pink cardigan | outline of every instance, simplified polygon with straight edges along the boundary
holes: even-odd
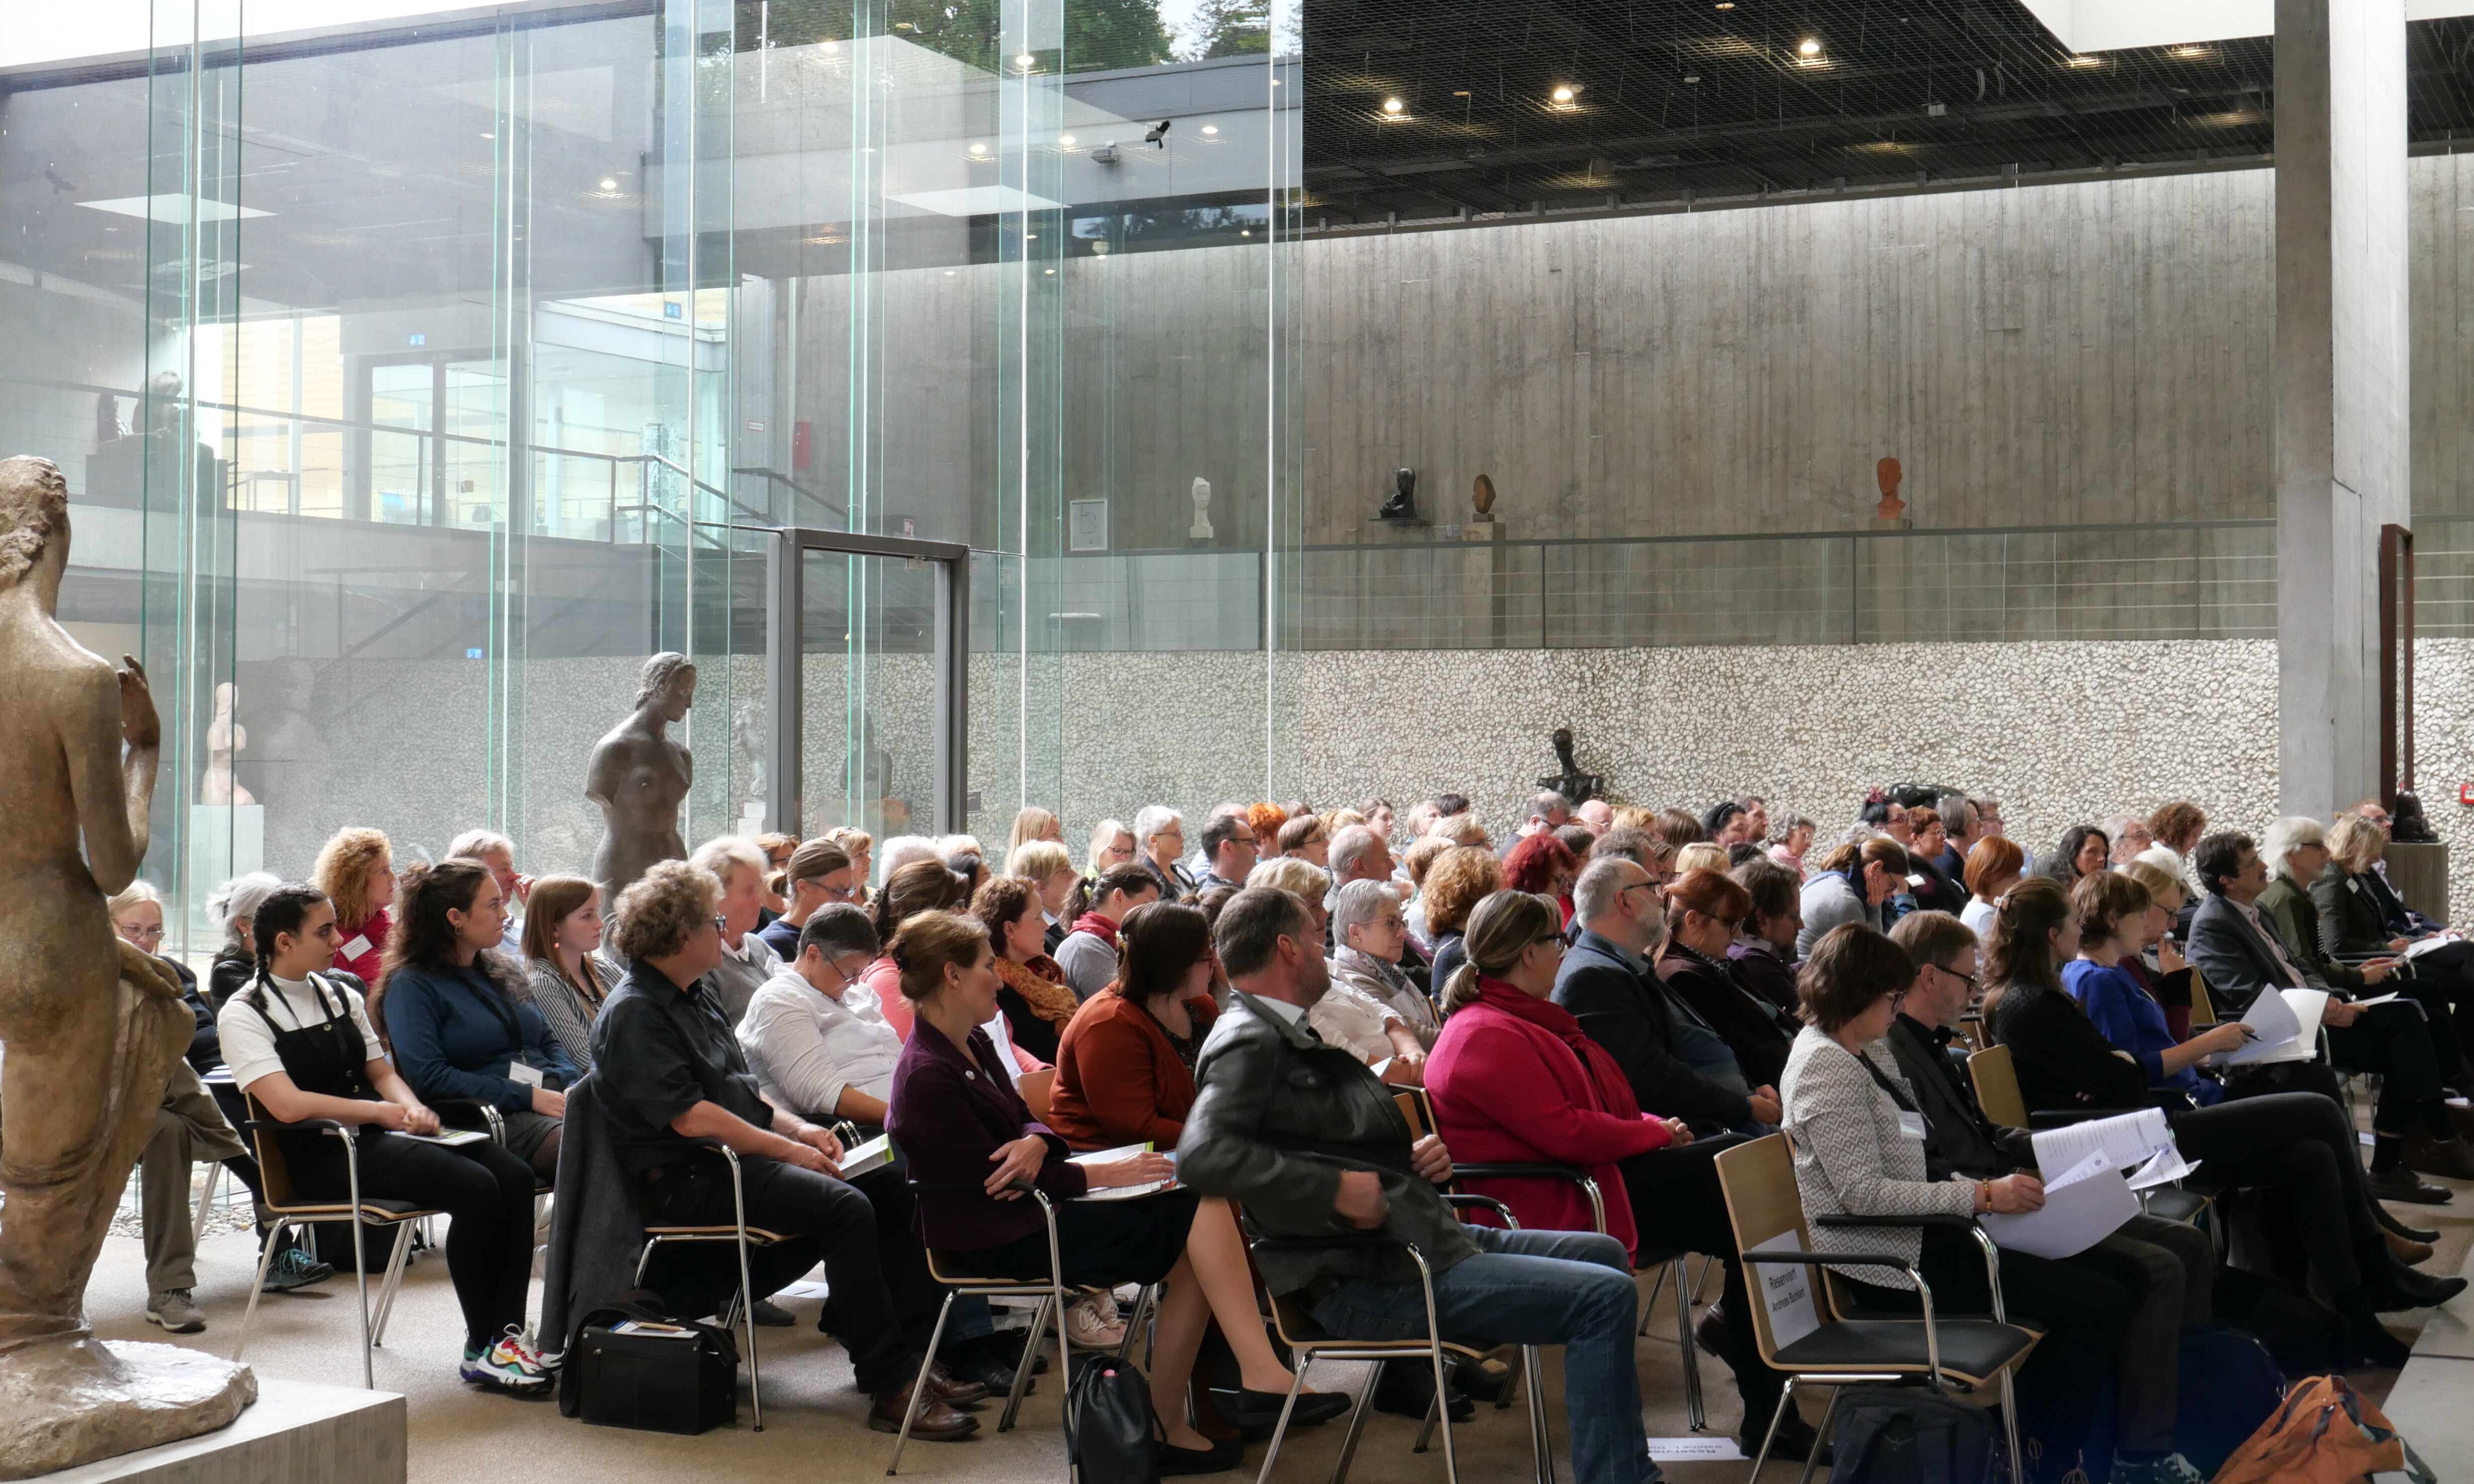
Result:
[[[1583,1034],[1576,1019],[1552,1002],[1534,1000],[1508,983],[1481,980],[1482,999],[1450,1014],[1425,1065],[1425,1083],[1443,1139],[1455,1161],[1469,1164],[1525,1162],[1581,1166],[1596,1180],[1605,1203],[1608,1232],[1635,1252],[1637,1233],[1617,1159],[1664,1147],[1671,1141],[1666,1126],[1639,1110],[1625,1075],[1611,1056]],[[1526,1229],[1589,1231],[1592,1214],[1585,1191],[1565,1180],[1516,1179],[1465,1181],[1467,1190],[1504,1202]]]

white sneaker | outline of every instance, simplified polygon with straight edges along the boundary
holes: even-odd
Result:
[[[1066,1330],[1072,1344],[1082,1349],[1112,1350],[1122,1346],[1126,1336],[1126,1326],[1119,1317],[1115,1299],[1112,1294],[1103,1292],[1087,1295],[1068,1307],[1066,1314]]]
[[[538,1393],[547,1387],[549,1377],[513,1326],[487,1350],[476,1356],[467,1354],[458,1373],[463,1380],[516,1394]]]

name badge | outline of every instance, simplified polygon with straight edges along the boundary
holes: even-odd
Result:
[[[541,1071],[520,1061],[511,1061],[508,1065],[507,1074],[510,1079],[527,1086],[540,1087],[545,1084],[545,1077]]]
[[[1927,1126],[1921,1114],[1913,1111],[1901,1110],[1898,1115],[1901,1131],[1904,1137],[1921,1143],[1927,1138]]]
[[[339,957],[349,961],[360,958],[369,952],[372,945],[365,935],[357,935],[337,949]]]

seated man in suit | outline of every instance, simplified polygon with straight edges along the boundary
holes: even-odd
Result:
[[[1398,1339],[1423,1334],[1428,1317],[1418,1269],[1400,1244],[1414,1244],[1432,1275],[1436,1320],[1445,1340],[1566,1346],[1565,1387],[1574,1475],[1579,1484],[1646,1484],[1662,1476],[1648,1453],[1633,1344],[1637,1296],[1622,1242],[1597,1233],[1465,1228],[1435,1188],[1453,1178],[1449,1155],[1433,1135],[1413,1143],[1387,1088],[1351,1053],[1324,1045],[1304,1021],[1329,983],[1320,934],[1302,901],[1283,890],[1248,888],[1226,903],[1215,931],[1216,949],[1234,987],[1232,1003],[1212,1027],[1195,1065],[1198,1094],[1177,1147],[1177,1176],[1199,1192],[1238,1202],[1255,1234],[1290,1240],[1255,1253],[1262,1278],[1274,1297],[1303,1291],[1318,1326],[1350,1339]]]
[[[1552,999],[1581,1021],[1584,1030],[1622,1065],[1640,1107],[1684,1120],[1699,1134],[1777,1125],[1781,1108],[1775,1086],[1748,1087],[1740,1066],[1724,1039],[1687,1005],[1671,993],[1652,969],[1649,956],[1666,939],[1662,904],[1649,871],[1629,858],[1610,856],[1591,861],[1575,885],[1574,940],[1559,971]]]
[[[1976,934],[1951,914],[1925,910],[1903,918],[1890,933],[1919,970],[1885,1038],[1914,1092],[1926,1126],[1927,1178],[1993,1180],[2036,1167],[2030,1131],[1995,1126],[1981,1111],[1968,1080],[1948,1054],[1953,1029],[1974,996],[1978,964]],[[2181,1329],[2209,1320],[2215,1266],[2215,1252],[2209,1236],[2193,1226],[2137,1215],[2101,1242],[2065,1261],[2099,1272],[2145,1298],[2132,1317],[2120,1358],[2118,1448],[2129,1458],[2160,1461],[2173,1452]],[[2158,1469],[2146,1477],[2185,1477]]]
[[[2302,966],[2255,905],[2268,885],[2268,866],[2247,835],[2221,831],[2203,838],[2194,853],[2193,869],[2208,895],[2193,917],[2189,959],[2201,974],[2220,1016],[2243,1015],[2264,987],[2310,987],[2330,991],[2323,1017],[2334,1060],[2348,1069],[2384,1073],[2380,1104],[2375,1113],[2371,1192],[2379,1199],[2443,1204],[2448,1191],[2414,1179],[2414,1172],[2474,1179],[2474,1153],[2456,1137],[2443,1097],[2437,1058],[2420,1007],[2401,1001],[2365,1010],[2351,1003],[2351,996]],[[2238,1097],[2262,1091],[2314,1090],[2337,1096],[2331,1068],[2315,1061],[2246,1069],[2227,1080],[2228,1094]],[[2408,1141],[2419,1126],[2424,1137]]]

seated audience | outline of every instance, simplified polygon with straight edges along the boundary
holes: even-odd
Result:
[[[1118,925],[1142,903],[1161,899],[1157,874],[1144,865],[1119,865],[1103,872],[1088,888],[1089,906],[1075,918],[1071,930],[1055,951],[1055,960],[1078,999],[1088,1001],[1115,979],[1119,965]]]
[[[1458,845],[1438,856],[1428,868],[1419,900],[1424,907],[1424,920],[1431,945],[1430,985],[1446,983],[1465,956],[1462,936],[1467,913],[1486,896],[1505,888],[1503,865],[1488,849]]]
[[[2140,1062],[2106,1039],[2061,985],[2060,966],[2077,952],[2069,900],[2055,883],[2035,877],[2007,892],[1995,923],[1984,970],[1988,1030],[2009,1049],[2027,1110],[2121,1110],[2162,1106],[2183,1157],[2207,1162],[2210,1184],[2264,1186],[2274,1217],[2293,1232],[2313,1277],[2345,1321],[2353,1351],[2376,1364],[2401,1364],[2407,1349],[2377,1323],[2378,1311],[2441,1302],[2459,1291],[2462,1279],[2434,1280],[2392,1260],[2366,1186],[2354,1132],[2337,1102],[2317,1092],[2272,1092],[2191,1109],[2178,1093],[2154,1093]]]
[[[1960,791],[1943,792],[1935,805],[1946,833],[1946,842],[1937,863],[1946,878],[1963,884],[1965,860],[1975,844],[1987,835],[1976,808]]]
[[[2207,821],[2205,814],[2189,801],[2173,801],[2161,806],[2148,816],[2147,823],[2151,841],[2150,851],[2162,849],[2171,854],[2175,860],[2166,867],[2186,875],[2188,858],[2205,833]]]
[[[1657,813],[1641,827],[1664,842],[1674,851],[1679,851],[1687,844],[1707,841],[1708,837],[1698,818],[1686,811],[1670,808]]]
[[[545,1180],[555,1175],[566,1089],[583,1075],[551,1035],[543,1013],[524,993],[515,966],[496,952],[505,933],[504,898],[489,870],[470,861],[451,859],[405,871],[399,886],[400,917],[388,949],[386,1011],[395,1055],[404,1080],[426,1106],[478,1104],[497,1109],[503,1121],[505,1147]],[[454,1120],[466,1127],[480,1126],[475,1114]]]
[[[290,883],[266,895],[251,917],[258,972],[251,984],[230,998],[218,1017],[219,1043],[237,1085],[276,1123],[330,1120],[357,1128],[358,1194],[365,1200],[394,1200],[449,1213],[445,1258],[466,1328],[460,1378],[487,1388],[522,1395],[546,1395],[550,1374],[524,1334],[534,1236],[534,1173],[520,1157],[487,1139],[449,1148],[400,1136],[435,1132],[440,1121],[389,1064],[358,993],[325,977],[338,951],[334,910],[318,888]],[[344,1203],[352,1193],[345,1143],[322,1131],[276,1131],[297,1191],[308,1199]]]
[[[1056,1064],[1061,1034],[1082,1004],[1059,963],[1046,953],[1046,923],[1039,891],[1024,877],[995,877],[981,888],[971,906],[971,914],[984,927],[996,956],[993,966],[1000,980],[998,1001],[1012,1045],[1046,1064]]]
[[[1947,849],[1948,836],[1940,813],[1921,805],[1907,812],[1914,842],[1909,852],[1909,875],[1923,877],[1923,884],[1907,883],[1917,910],[1941,912],[1954,915],[1968,904],[1968,891],[1944,872],[1939,863]]]
[[[904,866],[930,860],[944,864],[944,855],[934,840],[915,836],[899,836],[885,841],[878,859],[882,881],[888,883]]]
[[[2190,958],[2199,970],[2221,1018],[2241,1016],[2268,986],[2322,988],[2330,992],[2320,1019],[2335,1066],[2382,1074],[2381,1094],[2373,1117],[2372,1190],[2382,1199],[2443,1204],[2450,1197],[2445,1188],[2421,1182],[2416,1174],[2474,1179],[2474,1152],[2457,1137],[2448,1110],[2432,1029],[2420,1005],[2401,1000],[2365,1009],[2350,1003],[2352,993],[2326,981],[2301,948],[2286,943],[2260,905],[2268,888],[2267,863],[2246,836],[2226,832],[2204,837],[2194,854],[2193,868],[2209,894],[2193,917]],[[2308,1090],[2335,1099],[2339,1090],[2330,1064],[2300,1062],[2244,1070],[2227,1083],[2238,1098],[2259,1090]],[[2316,881],[2325,861],[2324,847],[2282,820],[2280,843],[2293,841],[2286,867]],[[2316,925],[2316,913],[2301,911],[2299,893],[2288,899],[2295,916]],[[2387,961],[2372,961],[2385,978]]]
[[[1670,993],[1692,1009],[1728,1042],[1751,1085],[1772,1084],[1783,1071],[1799,1026],[1790,1013],[1749,988],[1737,977],[1729,951],[1751,909],[1750,895],[1732,879],[1714,870],[1686,872],[1665,893],[1667,935],[1657,973]]]
[[[146,1320],[173,1333],[197,1333],[207,1327],[194,1298],[196,1233],[191,1212],[192,1164],[202,1159],[226,1165],[256,1198],[261,1196],[257,1164],[199,1076],[222,1065],[216,1019],[199,992],[194,973],[177,959],[158,956],[165,929],[161,897],[151,884],[139,879],[107,901],[107,914],[116,936],[156,961],[180,983],[194,1021],[188,1049],[172,1069],[149,1138],[138,1156],[141,1230],[147,1279]]]
[[[689,858],[690,864],[711,874],[723,885],[720,904],[723,956],[711,971],[709,989],[728,1023],[736,1024],[755,991],[782,965],[779,954],[757,933],[767,870],[762,852],[745,838],[723,836],[700,845]]]
[[[580,1074],[591,1070],[590,1029],[616,980],[599,955],[605,929],[598,885],[579,876],[552,875],[536,880],[522,936],[530,1002],[545,1021],[551,1036]]]
[[[2150,1088],[2181,1091],[2195,1107],[2222,1102],[2223,1087],[2197,1070],[2209,1057],[2238,1050],[2249,1040],[2244,1025],[2228,1020],[2187,1041],[2173,1036],[2162,1003],[2127,968],[2137,961],[2155,904],[2147,887],[2124,872],[2105,871],[2084,877],[2070,892],[2072,926],[2077,940],[2076,955],[2061,967],[2061,984],[2106,1040],[2138,1063]]]
[[[1852,922],[1882,932],[1892,923],[1887,904],[1903,888],[1910,861],[1904,846],[1886,835],[1835,846],[1810,873],[1800,899],[1804,924],[1794,947],[1799,960],[1808,958],[1813,944],[1831,928]]]
[[[1576,886],[1576,921],[1580,930],[1560,969],[1553,997],[1624,1070],[1638,1105],[1685,1119],[1703,1134],[1776,1124],[1780,1110],[1773,1086],[1752,1087],[1729,1046],[1697,1011],[1674,995],[1651,968],[1666,936],[1664,907],[1647,871],[1627,858],[1593,860]]]
[[[520,949],[523,912],[527,908],[535,878],[517,872],[513,864],[514,844],[506,836],[487,829],[471,829],[459,835],[450,842],[445,858],[473,862],[484,865],[500,888],[509,920],[507,939],[499,946],[511,952]]]
[[[1395,884],[1405,886],[1412,894],[1404,910],[1404,918],[1409,930],[1413,952],[1418,954],[1421,962],[1431,963],[1434,947],[1434,933],[1426,922],[1426,881],[1434,862],[1455,846],[1438,838],[1422,837],[1413,841],[1401,855],[1395,878]]]
[[[2180,1334],[2210,1320],[2216,1258],[2212,1239],[2196,1226],[2137,1214],[2095,1246],[2063,1261],[2109,1277],[2137,1302],[2118,1360],[2117,1459],[2111,1478],[2184,1482],[2196,1474],[2174,1451]],[[1971,1003],[1977,976],[1978,944],[1974,933],[1948,913],[1925,911],[1904,917],[1891,936],[1914,965],[1916,981],[1901,1001],[1885,1040],[1926,1123],[1926,1179],[1994,1180],[2035,1168],[2029,1131],[1997,1127],[1981,1112],[1967,1076],[1949,1056],[1954,1027]]]
[[[1699,820],[1705,841],[1724,847],[1748,838],[1749,822],[1748,812],[1738,801],[1723,800],[1705,811]]]
[[[1061,844],[1064,839],[1060,820],[1054,812],[1038,806],[1025,806],[1017,812],[1010,828],[1006,854],[1007,861],[1024,844],[1036,840]]]
[[[2101,828],[2111,842],[2108,864],[2117,868],[2127,864],[2155,844],[2155,839],[2145,819],[2138,815],[2126,814],[2107,819]]]
[[[1206,921],[1199,908],[1153,900],[1132,910],[1120,926],[1121,966],[1110,985],[1079,1008],[1061,1037],[1048,1125],[1074,1149],[1089,1151],[1139,1143],[1173,1149],[1194,1097],[1192,1068],[1204,1034],[1218,1012],[1209,993],[1214,966]]]
[[[1817,830],[1812,820],[1797,815],[1784,821],[1779,839],[1769,846],[1768,855],[1782,864],[1795,871],[1800,884],[1807,878],[1805,857],[1811,848]]]
[[[1783,1375],[1760,1365],[1749,1320],[1749,1302],[1712,1158],[1737,1139],[1723,1137],[1697,1148],[1686,1121],[1640,1108],[1622,1065],[1551,998],[1566,956],[1552,910],[1540,897],[1509,889],[1487,898],[1470,916],[1470,958],[1443,991],[1446,1021],[1430,1068],[1429,1086],[1441,1136],[1463,1158],[1475,1163],[1551,1163],[1581,1167],[1599,1183],[1608,1232],[1623,1243],[1634,1263],[1686,1250],[1719,1256],[1727,1267],[1725,1350],[1746,1402],[1742,1438],[1756,1450],[1783,1389]],[[1590,1228],[1593,1212],[1579,1186],[1558,1179],[1468,1180],[1468,1189],[1505,1202],[1523,1228],[1571,1230]],[[1783,1457],[1808,1456],[1812,1433],[1798,1418],[1784,1432]]]
[[[795,953],[799,932],[814,912],[829,904],[857,902],[859,895],[859,875],[848,854],[831,840],[820,838],[797,844],[778,872],[776,893],[787,903],[778,915],[758,932],[779,962],[787,962]]]
[[[984,857],[969,837],[947,837],[939,844],[945,847],[940,859],[958,879],[959,886],[957,903],[968,903],[988,875]]]
[[[1593,836],[1601,836],[1613,826],[1613,807],[1604,798],[1591,798],[1582,803],[1574,812],[1574,821],[1589,829]]]
[[[1019,1187],[1028,1182],[1053,1200],[1062,1280],[1079,1285],[1163,1283],[1151,1354],[1150,1382],[1160,1432],[1160,1472],[1169,1475],[1223,1472],[1243,1452],[1237,1439],[1215,1445],[1186,1423],[1189,1384],[1207,1319],[1217,1314],[1244,1368],[1243,1421],[1273,1421],[1295,1379],[1266,1342],[1242,1243],[1225,1208],[1207,1220],[1192,1188],[1101,1204],[1076,1199],[1094,1189],[1142,1185],[1182,1178],[1178,1165],[1158,1152],[1087,1165],[1069,1161],[1065,1141],[1031,1116],[979,1027],[995,1014],[996,982],[985,934],[967,919],[939,912],[910,918],[890,946],[915,1008],[916,1027],[897,1068],[888,1127],[924,1189],[918,1204],[919,1232],[969,1270],[994,1277],[1046,1277],[1051,1271],[1047,1222]],[[1325,1418],[1335,1414],[1334,1398],[1316,1408]],[[1098,1000],[1084,1013],[1107,1013]]]
[[[840,847],[852,863],[855,891],[854,901],[863,906],[869,901],[868,884],[872,879],[873,836],[862,830],[846,826],[824,830],[821,838]]]
[[[257,904],[283,882],[269,871],[253,871],[225,882],[210,893],[206,904],[208,916],[222,924],[223,936],[209,964],[206,997],[211,1010],[218,1014],[230,996],[253,981],[256,970],[251,922]]]
[[[1763,856],[1735,865],[1728,874],[1744,890],[1749,900],[1746,914],[1726,953],[1738,982],[1781,1011],[1791,1015],[1800,1010],[1791,957],[1802,927],[1799,875],[1792,869]]]
[[[1193,878],[1193,888],[1198,891],[1218,885],[1241,887],[1259,860],[1262,835],[1253,828],[1247,814],[1219,815],[1206,825],[1200,839],[1205,866],[1202,872]],[[1277,813],[1274,806],[1257,805],[1254,810]]]
[[[1516,842],[1504,858],[1506,888],[1513,890],[1544,895],[1555,899],[1567,921],[1571,911],[1570,892],[1580,865],[1575,854],[1550,833],[1531,836]]]
[[[2194,985],[2197,976],[2178,951],[2171,933],[2188,894],[2185,876],[2156,861],[2153,846],[2148,854],[2122,868],[2122,874],[2139,883],[2149,894],[2150,908],[2139,931],[2140,943],[2118,965],[2158,1005],[2172,1039],[2177,1042],[2190,1038]]]
[[[1213,1029],[1197,1068],[1199,1095],[1178,1149],[1177,1174],[1197,1190],[1236,1203],[1257,1233],[1323,1239],[1354,1229],[1416,1244],[1432,1275],[1436,1321],[1444,1339],[1566,1346],[1564,1375],[1575,1480],[1580,1484],[1637,1484],[1657,1477],[1642,1426],[1633,1331],[1637,1295],[1621,1243],[1598,1234],[1463,1227],[1434,1187],[1451,1179],[1450,1156],[1438,1137],[1408,1143],[1383,1086],[1346,1053],[1322,1045],[1299,1024],[1328,984],[1322,948],[1303,906],[1284,892],[1247,890],[1225,909],[1216,935],[1220,955],[1236,986],[1235,1002]],[[1429,1317],[1417,1271],[1396,1248],[1338,1244],[1315,1251],[1273,1249],[1255,1253],[1263,1280],[1273,1296],[1311,1289],[1315,1321],[1330,1333],[1354,1338],[1397,1338],[1423,1332]]]
[[[817,909],[803,926],[791,959],[756,991],[735,1032],[759,1092],[768,1106],[824,1125],[844,1119],[865,1131],[883,1126],[903,1040],[884,1020],[876,996],[860,982],[862,971],[880,956],[881,943],[864,909],[838,902]]]
[[[1174,900],[1191,893],[1195,884],[1179,858],[1184,848],[1183,819],[1176,810],[1152,804],[1137,811],[1130,833],[1133,851],[1131,859],[1145,867],[1153,877],[1164,899]],[[1114,851],[1103,852],[1095,836],[1085,879],[1096,878],[1111,865],[1126,863],[1113,858]]]
[[[1441,1028],[1431,999],[1399,966],[1409,945],[1406,925],[1397,891],[1385,882],[1354,881],[1336,889],[1329,928],[1334,948],[1330,962],[1332,988],[1316,1007],[1309,1022],[1329,1043],[1348,1048],[1387,1082],[1410,1083],[1419,1081],[1419,1069]]]
[[[1597,839],[1597,833],[1579,822],[1576,815],[1575,822],[1561,827],[1553,833],[1553,838],[1572,855],[1576,863],[1585,858]]]
[[[1331,879],[1328,872],[1300,860],[1280,858],[1260,863],[1248,876],[1244,886],[1251,888],[1269,888],[1290,891],[1305,904],[1319,930],[1327,930]]]
[[[2425,1008],[2444,1078],[2453,1087],[2474,1087],[2474,1071],[2466,1064],[2474,1050],[2467,1034],[2474,1018],[2474,945],[2460,941],[2425,942],[2428,925],[2404,906],[2382,875],[2382,858],[2389,840],[2382,822],[2360,811],[2339,816],[2329,827],[2324,841],[2330,859],[2316,878],[2298,881],[2309,892],[2320,947],[2328,958],[2356,962],[2418,949],[2397,985]],[[2377,812],[2376,803],[2357,807]]]
[[[1071,927],[1065,915],[1067,904],[1080,877],[1063,844],[1052,841],[1031,841],[1013,851],[1008,858],[1006,874],[1030,882],[1040,904],[1041,952],[1052,955]]]
[[[765,889],[759,929],[760,933],[789,909],[785,885],[781,878],[800,841],[795,836],[775,832],[767,832],[752,837],[765,860]]]
[[[1695,870],[1707,870],[1723,874],[1734,867],[1729,847],[1707,841],[1697,841],[1681,846],[1674,854],[1672,879]]]
[[[892,872],[870,908],[880,944],[888,943],[902,922],[917,912],[959,908],[966,903],[959,879],[941,861],[932,859],[912,861]],[[900,994],[898,967],[888,953],[882,953],[861,975],[861,984],[877,997],[883,1020],[907,1041],[911,1027],[910,1003]]]
[[[1328,867],[1330,837],[1322,820],[1313,815],[1301,815],[1281,825],[1275,838],[1277,858],[1298,859],[1320,867]]]
[[[1905,1134],[1902,1120],[1918,1116],[1916,1089],[1881,1042],[1918,972],[1904,949],[1867,926],[1837,927],[1814,946],[1800,974],[1808,1024],[1799,1034],[1783,1086],[1797,1180],[1806,1216],[1974,1216],[2032,1210],[2043,1204],[2043,1186],[2033,1175],[2012,1174],[1996,1179],[1931,1178],[1925,1141]],[[2046,1331],[2019,1376],[2022,1434],[2038,1438],[2049,1457],[2070,1458],[2086,1438],[2089,1423],[2127,1337],[2138,1298],[2110,1276],[2014,1250],[2001,1253],[2000,1277],[2008,1318]],[[1902,1254],[1923,1274],[1939,1315],[1990,1313],[1992,1301],[1983,1253],[1971,1234],[1939,1227],[1836,1229],[1814,1222],[1809,1238],[1818,1253]],[[1878,1265],[1831,1264],[1866,1308],[1894,1313],[1918,1311],[1916,1282],[1902,1271]]]
[[[338,928],[335,958],[329,967],[352,974],[366,988],[368,1012],[383,1028],[383,954],[394,926],[390,911],[398,891],[389,840],[383,832],[361,826],[340,829],[323,845],[313,869],[313,880],[337,913]]]
[[[629,967],[594,1026],[595,1083],[600,1107],[619,1140],[621,1161],[662,1222],[681,1225],[729,1224],[736,1210],[729,1167],[698,1141],[717,1140],[739,1156],[746,1222],[795,1236],[747,1253],[752,1292],[771,1294],[822,1260],[832,1295],[833,1332],[849,1351],[858,1387],[872,1397],[868,1426],[897,1432],[942,1298],[910,1225],[884,1221],[867,1194],[837,1179],[842,1145],[830,1131],[766,1102],[707,980],[726,950],[716,922],[722,888],[711,872],[688,863],[664,861],[620,893],[615,944]],[[739,1280],[737,1264],[721,1247],[665,1248],[646,1276],[671,1313],[714,1313]],[[955,1406],[986,1396],[984,1384],[956,1379],[940,1366],[933,1369],[911,1436],[938,1442],[976,1432],[979,1422]]]
[[[2393,933],[2409,939],[2423,937],[2440,930],[2443,925],[2406,906],[2393,885],[2388,881],[2388,867],[2382,856],[2389,839],[2392,822],[2386,809],[2377,800],[2365,800],[2347,812],[2369,822],[2379,831],[2380,850],[2372,853],[2366,846],[2354,854],[2367,856],[2368,864],[2362,867],[2372,879],[2364,884],[2365,891],[2380,904]]]
[[[1333,834],[1328,855],[1328,866],[1336,883],[1343,887],[1354,881],[1392,882],[1395,863],[1385,839],[1369,825],[1345,826]]]
[[[2033,874],[2055,881],[2067,892],[2082,876],[2106,869],[2110,862],[2111,842],[2105,832],[2092,824],[2080,824],[2065,831],[2055,848],[2036,864]]]
[[[2001,898],[2024,877],[2025,853],[2015,841],[1994,834],[1979,839],[1968,852],[1964,871],[1964,884],[1971,899],[1958,914],[1962,923],[1977,934],[1981,942],[1989,937],[1990,925]]]
[[[1492,853],[1493,848],[1492,838],[1473,814],[1465,811],[1439,817],[1426,833],[1430,837],[1440,839],[1453,845],[1483,849]]]

